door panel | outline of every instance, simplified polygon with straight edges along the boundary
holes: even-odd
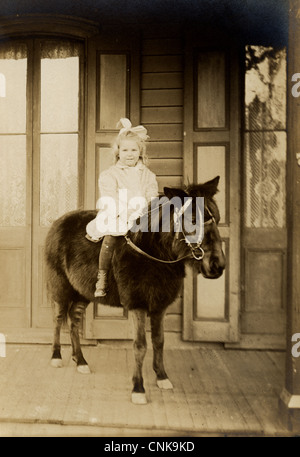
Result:
[[[194,314],[195,319],[213,319],[224,320],[228,318],[228,304],[226,298],[226,283],[228,279],[226,272],[219,278],[212,281],[208,281],[200,275],[195,276],[194,287],[196,294],[194,305],[195,305]],[[226,243],[223,241],[223,252],[226,253]]]
[[[126,117],[130,119],[133,125],[137,125],[139,121],[139,62],[137,45],[139,41],[137,37],[129,35],[116,38],[115,32],[111,35],[94,37],[89,40],[88,49],[88,103],[86,169],[86,196],[85,207],[89,208],[95,208],[99,197],[98,179],[101,172],[113,164],[113,158],[111,154],[111,146],[118,132],[116,125],[121,117]],[[128,339],[132,337],[131,324],[127,313],[122,307],[113,309],[101,304],[91,303],[86,311],[85,332],[85,338],[110,339]]]
[[[44,278],[44,241],[50,225],[58,217],[66,212],[77,208],[79,204],[79,170],[82,163],[79,158],[82,153],[82,129],[83,121],[79,121],[80,96],[82,90],[80,76],[82,70],[79,57],[82,53],[82,47],[77,43],[64,40],[46,40],[34,39],[0,45],[1,71],[5,79],[5,97],[0,98],[0,183],[0,257],[2,257],[0,283],[1,322],[4,327],[52,327],[51,309],[46,298]]]
[[[286,220],[286,77],[286,51],[260,46],[247,46],[245,52],[246,65],[245,84],[245,107],[243,177],[243,196],[244,202],[242,236],[243,234],[243,299],[241,313],[241,328],[244,346],[257,340],[256,347],[285,347],[285,337],[286,249],[287,245]]]
[[[9,44],[5,44],[1,43],[0,48],[1,73],[3,76],[5,83],[5,96],[1,97],[0,110],[0,119],[1,117],[0,130],[0,134],[11,134],[26,133],[26,124],[27,118],[26,113],[27,103],[27,86],[26,82],[27,76],[28,58],[27,47],[26,43],[13,42]]]
[[[227,110],[226,102],[227,94],[226,55],[225,51],[221,50],[199,50],[195,55],[195,87],[196,109],[195,124],[196,130],[203,129],[225,129],[227,126]]]
[[[97,131],[110,130],[115,130],[117,120],[122,117],[126,117],[127,109],[129,81],[128,78],[129,63],[127,54],[106,54],[99,52],[97,55],[98,59],[97,64],[97,71],[98,75],[97,86]]]
[[[260,333],[264,334],[271,333],[273,334],[278,333],[278,314],[281,315],[282,326],[285,324],[283,302],[285,289],[283,280],[285,268],[285,261],[284,254],[281,250],[255,249],[248,248],[245,259],[246,269],[245,274],[247,283],[252,285],[247,291],[244,307],[244,312],[247,313],[247,318],[244,314],[242,321],[242,333]],[[279,329],[283,331],[280,324]],[[270,270],[270,263],[272,267]],[[263,282],[261,278],[264,278]]]
[[[216,176],[220,176],[219,187],[218,185],[219,192],[216,194],[215,199],[218,205],[220,216],[220,225],[225,225],[228,220],[228,214],[229,204],[227,190],[228,185],[229,161],[229,144],[211,144],[205,145],[195,144],[195,156],[194,160],[195,166],[194,182],[205,182]]]
[[[26,160],[26,135],[20,134],[12,134],[10,135],[0,135],[0,161],[1,165],[0,174],[0,223],[1,227],[26,227]]]
[[[223,241],[223,249],[226,255],[226,268],[222,277],[216,280],[209,280],[197,275],[188,267],[184,285],[184,305],[183,336],[185,340],[202,341],[235,342],[238,338],[239,286],[239,204],[239,122],[239,80],[238,51],[232,45],[223,50],[218,44],[210,49],[202,48],[196,35],[191,34],[187,40],[185,84],[184,155],[184,181],[201,183],[220,175],[219,191],[215,196],[220,212],[221,219],[219,225],[220,234]]]
[[[30,211],[31,203],[28,192],[31,187],[31,176],[30,172],[31,152],[30,112],[28,108],[28,99],[30,103],[31,91],[30,71],[28,67],[28,42],[16,42],[0,43],[0,63],[2,78],[5,83],[5,91],[0,100],[0,236],[0,299],[1,321],[2,327],[28,327],[30,323],[30,276],[31,264]]]
[[[62,42],[58,43],[54,41],[42,41],[40,45],[41,69],[41,133],[52,132],[57,133],[78,131],[78,119],[79,67],[79,63],[80,47],[72,45],[70,50],[71,43]]]
[[[82,146],[82,135],[83,123],[81,110],[81,88],[83,48],[80,43],[62,40],[35,40],[35,56],[33,120],[34,137],[33,152],[33,176],[34,190],[33,197],[32,252],[33,256],[32,271],[33,280],[32,287],[32,322],[34,327],[52,327],[52,310],[45,293],[44,260],[44,245],[46,236],[52,222],[65,213],[78,208],[80,204],[79,196],[82,191],[81,181],[83,177],[81,169],[83,151]]]
[[[53,221],[66,212],[77,208],[78,200],[78,134],[64,134],[56,135],[42,134],[40,144],[40,193],[39,222],[41,227],[49,227]]]

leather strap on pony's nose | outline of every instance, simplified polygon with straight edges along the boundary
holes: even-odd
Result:
[[[191,250],[192,257],[196,260],[199,261],[203,259],[205,254],[204,250],[201,246],[203,240],[204,234],[204,226],[207,225],[212,224],[216,222],[214,216],[208,207],[206,206],[205,208],[207,211],[210,217],[210,219],[204,222],[203,221],[202,231],[201,229],[195,248],[192,244],[188,239],[186,235],[182,226],[181,224],[181,230],[184,236],[184,238],[180,241],[185,241],[185,242]],[[187,201],[185,206],[184,204],[180,211],[177,210],[177,214],[178,218],[176,219],[178,227],[180,224],[180,218],[184,213],[184,212],[191,202]],[[200,217],[200,221],[202,217],[202,215],[200,209],[198,209]],[[177,234],[178,236],[178,231]]]
[[[205,254],[203,248],[202,249],[201,244],[197,243],[197,246],[194,248],[191,244],[190,247],[192,251],[192,254],[195,260],[202,260]],[[204,222],[204,225],[215,223],[215,219],[212,213],[208,207],[205,208],[210,216],[210,218],[208,221]],[[196,251],[200,251],[200,254],[198,255],[197,256]]]
[[[180,229],[184,236],[184,240],[191,250],[192,252],[192,256],[197,260],[201,260],[204,256],[204,252],[201,246],[203,240],[204,234],[204,228],[205,222],[203,222],[203,215],[200,208],[196,206],[200,217],[199,218],[200,223],[198,227],[200,230],[196,242],[196,247],[194,247],[189,239],[183,228],[182,220],[182,216],[183,216],[186,210],[192,202],[191,196],[180,209],[176,208],[174,215],[174,220],[177,233]],[[196,255],[195,252],[197,249],[200,251],[200,255]]]

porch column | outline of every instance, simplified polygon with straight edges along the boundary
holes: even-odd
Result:
[[[287,194],[288,254],[288,285],[287,308],[287,340],[285,386],[280,396],[279,405],[282,419],[289,430],[299,432],[300,428],[300,0],[290,0],[289,35],[288,64],[288,144],[287,167]]]

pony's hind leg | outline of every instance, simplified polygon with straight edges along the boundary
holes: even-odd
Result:
[[[135,368],[132,380],[133,381],[132,400],[133,404],[146,404],[147,402],[145,391],[143,384],[142,370],[144,358],[146,353],[147,347],[145,327],[146,319],[146,311],[139,309],[133,309],[132,312],[134,327],[134,342],[133,344],[135,360]]]
[[[54,334],[52,350],[51,366],[58,368],[63,366],[61,353],[60,336],[61,327],[66,318],[66,314],[64,306],[56,302],[52,303],[53,312]]]
[[[83,314],[86,308],[87,304],[83,302],[74,302],[71,307],[69,311],[69,315],[71,322],[70,334],[71,338],[72,350],[72,359],[76,362],[77,366],[77,371],[84,374],[89,374],[90,372],[89,366],[83,356],[80,343],[80,339],[79,330],[81,326]]]
[[[150,315],[151,327],[151,334],[153,349],[153,368],[156,374],[157,378],[157,384],[159,388],[164,389],[172,389],[173,387],[172,383],[169,380],[167,375],[165,371],[163,359],[164,335],[164,321],[165,311],[153,314]]]

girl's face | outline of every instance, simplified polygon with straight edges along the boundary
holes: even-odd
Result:
[[[140,150],[138,145],[136,141],[131,139],[125,139],[120,142],[119,151],[119,159],[122,165],[132,166],[132,167],[136,165],[139,159],[140,154]]]

